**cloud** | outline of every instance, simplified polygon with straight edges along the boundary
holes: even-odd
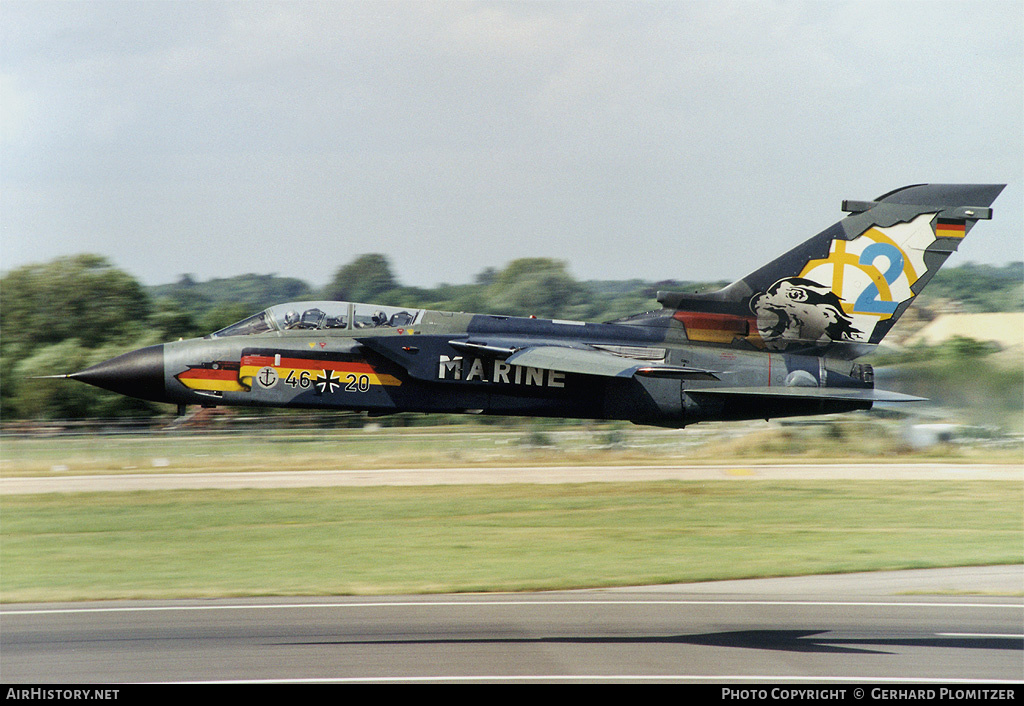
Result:
[[[404,282],[469,281],[479,270],[525,256],[559,256],[581,277],[718,278],[740,275],[838,219],[841,198],[871,198],[903,184],[925,181],[1010,181],[996,208],[996,219],[964,246],[964,258],[999,262],[1021,256],[1022,201],[1024,12],[1018,3],[802,2],[501,3],[419,2],[102,2],[78,3],[8,0],[0,6],[2,140],[3,268],[77,251],[99,251],[150,283],[171,281],[184,271],[207,277],[272,271],[326,283],[335,269],[362,252],[387,252]]]

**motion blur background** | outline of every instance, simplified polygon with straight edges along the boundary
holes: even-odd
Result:
[[[0,415],[4,433],[31,433],[33,420],[150,419],[172,424],[170,410],[69,382],[33,380],[31,376],[71,372],[139,346],[208,333],[272,304],[304,298],[333,298],[445,309],[601,321],[653,308],[656,289],[707,289],[739,277],[839,219],[841,198],[868,199],[905,184],[929,181],[1007,183],[992,220],[979,225],[870,362],[900,371],[900,390],[932,398],[912,422],[953,425],[972,438],[1004,438],[1022,430],[1024,267],[1024,9],[1019,2],[703,2],[597,3],[555,2],[64,2],[7,0],[0,5],[0,214]],[[377,425],[466,422],[401,416]],[[218,424],[255,413],[224,412]],[[366,423],[334,415],[335,425]]]

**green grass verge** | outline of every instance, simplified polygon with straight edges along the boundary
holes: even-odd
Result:
[[[994,481],[936,482],[847,481],[837,482],[673,482],[534,486],[530,485],[103,493],[3,497],[0,501],[0,597],[4,602],[249,595],[318,595],[537,590],[980,564],[1020,563],[1024,544],[1024,490],[1019,483]]]
[[[4,477],[89,474],[264,471],[385,468],[541,466],[554,465],[622,465],[715,464],[741,461],[746,464],[776,463],[784,460],[806,462],[843,460],[854,462],[911,463],[933,461],[1022,464],[1024,448],[1017,439],[974,439],[973,443],[943,444],[921,449],[910,448],[901,437],[904,427],[895,422],[862,418],[829,418],[816,423],[779,425],[757,422],[668,430],[598,425],[591,427],[548,427],[539,422],[514,429],[498,429],[481,425],[375,430],[348,429],[298,430],[249,429],[235,433],[213,432],[106,435],[100,434],[43,436],[23,438],[12,435],[0,439],[0,472]]]

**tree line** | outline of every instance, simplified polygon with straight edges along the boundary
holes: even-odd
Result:
[[[470,284],[442,284],[428,288],[400,284],[384,254],[363,254],[339,268],[327,286],[318,289],[297,278],[252,274],[200,282],[185,274],[172,284],[147,287],[99,255],[83,254],[16,268],[0,277],[0,415],[1,419],[141,416],[167,412],[166,406],[130,399],[89,386],[35,377],[75,372],[129,350],[174,339],[206,335],[273,304],[306,299],[341,300],[444,310],[596,321],[608,321],[659,306],[654,300],[656,290],[703,290],[721,287],[725,282],[578,281],[563,261],[546,258],[526,258],[480,272]],[[924,295],[961,299],[969,311],[1024,310],[1024,262],[1004,266],[970,265],[940,271]]]

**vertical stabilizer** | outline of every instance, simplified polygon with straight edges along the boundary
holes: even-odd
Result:
[[[739,339],[763,349],[852,357],[865,353],[882,339],[979,219],[991,219],[991,204],[1006,185],[932,184],[903,187],[871,201],[843,201],[843,209],[851,215],[752,273],[721,290],[703,295],[659,293],[659,299],[666,308],[675,309],[674,317],[686,325],[691,339],[723,343],[721,331],[734,343]],[[706,327],[709,321],[719,329],[719,339],[707,338]]]

